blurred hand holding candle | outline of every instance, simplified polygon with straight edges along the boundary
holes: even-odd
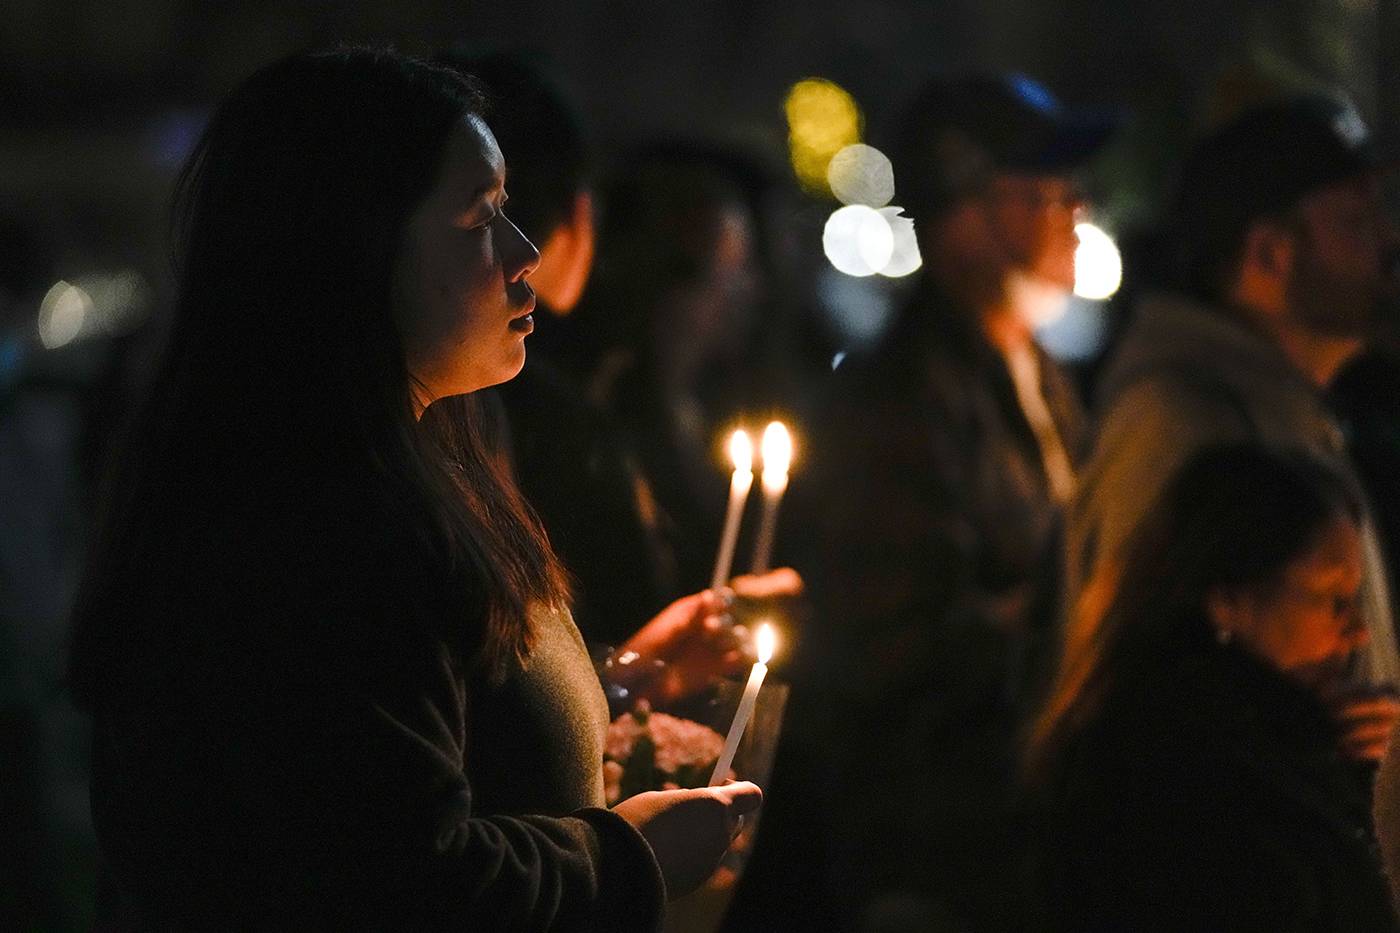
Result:
[[[710,782],[711,786],[722,784],[727,776],[747,724],[753,713],[760,689],[767,672],[767,664],[771,659],[775,646],[775,635],[772,626],[766,623],[760,627],[756,637],[757,661],[752,670],[721,753],[716,763]]]
[[[756,576],[766,574],[770,568],[771,557],[775,536],[778,507],[788,482],[788,472],[791,456],[791,442],[788,432],[780,422],[774,421],[766,428],[762,443],[763,469],[761,479],[763,495],[763,505],[759,533],[756,541],[751,573]]]
[[[730,451],[734,466],[727,512],[711,585],[711,590],[717,590],[725,585],[729,578],[742,514],[753,480],[751,443],[743,430],[737,430],[731,438]]]

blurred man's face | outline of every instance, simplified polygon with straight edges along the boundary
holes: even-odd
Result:
[[[1363,178],[1334,183],[1311,194],[1297,208],[1297,236],[1298,248],[1287,290],[1288,307],[1298,324],[1318,335],[1342,337],[1365,337],[1375,328],[1383,303],[1394,299],[1396,284],[1391,265],[1400,247],[1400,235],[1384,208],[1375,179]]]
[[[1073,290],[1075,279],[1074,255],[1079,243],[1075,228],[1084,204],[1083,196],[1071,180],[1061,175],[1027,175],[1006,173],[995,176],[985,195],[996,233],[1002,242],[1009,265],[1017,271],[1045,284],[1061,288],[1066,292]]]

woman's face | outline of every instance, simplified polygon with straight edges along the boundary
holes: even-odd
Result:
[[[1287,565],[1277,579],[1268,584],[1212,594],[1209,609],[1216,626],[1231,629],[1240,640],[1296,682],[1318,689],[1344,672],[1350,654],[1366,643],[1366,632],[1358,613],[1357,599],[1362,577],[1361,540],[1354,521],[1338,516],[1327,523],[1304,554]]]
[[[467,393],[508,380],[518,373],[525,359],[524,338],[533,328],[534,291],[525,279],[538,265],[539,252],[503,214],[505,164],[492,134],[477,117],[468,117],[453,130],[447,141],[437,183],[409,220],[400,259],[395,314],[402,338],[408,371],[419,385],[414,388],[419,411],[438,398]]]

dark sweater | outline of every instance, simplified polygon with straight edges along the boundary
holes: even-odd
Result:
[[[331,570],[325,557],[304,561],[276,549],[230,562],[230,580],[259,565],[281,568],[278,587],[220,585],[207,600],[208,626],[174,628],[184,641],[166,649],[175,660],[97,707],[92,811],[104,854],[145,930],[654,930],[660,923],[665,886],[645,840],[621,818],[602,808],[602,741],[607,707],[577,631],[565,614],[535,619],[536,645],[525,665],[496,686],[469,671],[461,648],[423,617],[432,604],[392,560]],[[353,542],[356,537],[326,534],[323,539]]]
[[[1372,840],[1365,775],[1339,757],[1337,733],[1326,710],[1313,696],[1237,646],[1215,644],[1202,620],[1197,637],[1177,656],[1140,681],[1119,686],[1099,715],[1071,744],[1045,797],[1049,801],[1039,877],[1054,929],[1070,931],[1151,930],[1396,931]]]

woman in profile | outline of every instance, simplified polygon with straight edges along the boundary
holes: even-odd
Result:
[[[1047,702],[1033,728],[1025,761],[1043,818],[1036,875],[1054,930],[1395,930],[1368,818],[1369,774],[1397,712],[1394,698],[1346,691],[1343,685],[1354,654],[1366,641],[1355,603],[1361,576],[1357,494],[1332,468],[1306,455],[1240,445],[1208,450],[1184,467],[1156,504],[1118,568],[1087,589]]]
[[[511,378],[522,366],[534,297],[526,279],[539,254],[503,214],[505,166],[469,79],[394,53],[354,49],[294,56],[254,74],[219,109],[181,176],[179,296],[163,360],[117,467],[75,613],[72,684],[95,718],[93,816],[105,857],[139,928],[166,930],[653,930],[665,899],[700,883],[725,849],[739,815],[758,802],[754,785],[646,794],[603,810],[602,746],[607,704],[567,609],[567,586],[541,531],[479,433],[472,391]]]

